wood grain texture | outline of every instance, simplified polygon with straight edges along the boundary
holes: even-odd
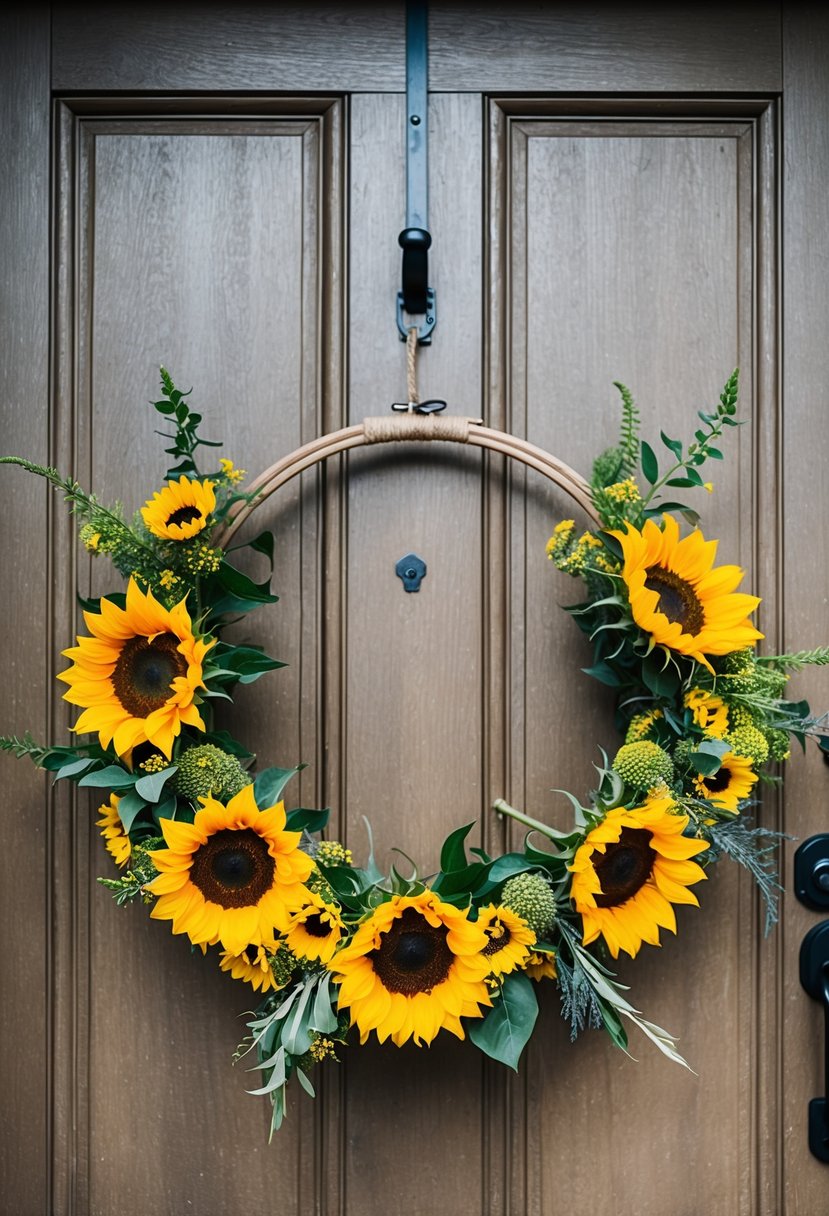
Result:
[[[0,916],[5,927],[0,976],[3,1015],[0,1054],[0,1209],[16,1216],[33,1216],[48,1209],[51,1165],[50,1086],[52,1039],[47,993],[53,960],[48,913],[50,901],[48,859],[51,826],[43,776],[28,762],[4,753],[0,756],[3,790],[3,848],[0,857]],[[3,217],[0,292],[4,355],[0,362],[0,453],[48,461],[48,263],[49,97],[48,13],[34,5],[24,11],[5,11],[0,20],[0,95],[4,119],[1,141],[5,170],[0,181],[0,213]],[[47,520],[51,503],[44,483],[9,465],[0,468],[0,509],[4,523],[0,540],[0,591],[6,640],[0,734],[23,735],[27,729],[41,741],[49,735],[44,689],[48,681],[45,639],[48,634]]]
[[[752,416],[754,343],[763,306],[751,270],[761,251],[775,268],[774,251],[761,248],[751,217],[760,197],[773,208],[773,173],[754,157],[753,123],[546,122],[518,118],[510,125],[493,103],[493,122],[502,144],[494,147],[491,212],[502,216],[501,303],[493,309],[492,330],[507,333],[505,392],[508,428],[562,453],[586,474],[596,451],[616,438],[620,405],[611,381],[620,379],[632,388],[643,414],[643,435],[687,433],[695,408],[709,408],[734,366],[744,367],[742,416]],[[635,1066],[592,1035],[569,1048],[552,991],[544,992],[543,1026],[527,1054],[526,1124],[512,1120],[512,1148],[520,1168],[511,1171],[515,1210],[543,1213],[553,1206],[561,1181],[545,1144],[568,1161],[568,1193],[574,1210],[641,1213],[751,1212],[749,1157],[753,1140],[752,1081],[757,1062],[756,973],[750,942],[759,932],[749,884],[723,866],[702,895],[703,912],[682,911],[678,940],[667,939],[664,951],[618,967],[638,1006],[675,1033],[698,1078],[678,1071],[637,1041],[630,1044],[640,1063]],[[584,797],[590,786],[599,740],[611,756],[618,744],[605,695],[591,681],[573,676],[590,654],[559,605],[578,598],[578,589],[540,557],[553,525],[573,509],[522,475],[514,474],[509,524],[508,652],[511,690],[506,703],[511,802],[561,828],[571,821],[570,805],[549,790],[562,787]],[[699,505],[725,553],[753,570],[754,534],[751,488],[768,475],[769,451],[734,433],[731,463],[717,480],[714,498]],[[728,1146],[703,1114],[727,1094],[730,1105]],[[724,993],[722,973],[706,975],[709,953],[733,960]],[[657,1189],[648,1162],[653,1156],[670,1164]],[[695,1127],[693,1143],[682,1153],[675,1151],[689,1118]],[[760,184],[755,198],[745,189],[755,170]],[[715,1160],[719,1166],[709,1174],[699,1163]],[[710,1034],[712,1010],[721,1033]],[[661,1112],[656,1126],[651,1116],[654,1101]],[[762,333],[774,333],[773,312]]]
[[[314,91],[405,90],[404,3],[400,0],[383,3],[240,3],[228,4],[179,0],[173,3],[126,3],[116,6],[73,2],[53,6],[54,49],[53,80],[55,89],[75,91],[94,89],[181,91]]]
[[[343,276],[324,260],[342,245],[334,229],[342,199],[323,200],[321,192],[340,189],[339,149],[324,129],[333,105],[320,99],[306,106],[319,117],[212,127],[210,119],[175,124],[66,114],[66,264],[65,347],[74,354],[61,387],[77,451],[76,476],[108,502],[118,499],[132,512],[162,480],[166,461],[147,402],[158,394],[157,366],[162,361],[204,415],[203,434],[223,439],[236,464],[255,470],[264,443],[286,451],[324,426],[321,351],[329,349],[321,284]],[[186,1201],[205,1212],[231,1210],[242,1201],[252,1211],[278,1178],[284,1204],[301,1213],[316,1185],[312,1155],[297,1148],[312,1137],[313,1107],[299,1101],[273,1149],[267,1150],[266,1107],[244,1094],[253,1079],[229,1071],[229,1056],[244,1032],[239,1016],[250,998],[246,990],[148,921],[142,911],[123,917],[93,879],[103,862],[85,799],[77,825],[81,846],[65,883],[79,929],[72,941],[74,974],[88,977],[88,1002],[80,995],[74,1010],[74,1038],[85,1032],[90,1051],[75,1053],[79,1095],[89,1093],[89,1177],[76,1183],[80,1202],[97,1211],[134,1209],[178,1212]],[[269,763],[285,767],[318,756],[315,700],[307,694],[318,685],[316,650],[307,655],[303,644],[319,627],[321,593],[316,545],[318,503],[314,480],[287,493],[255,522],[280,534],[275,587],[286,603],[261,617],[255,640],[291,664],[270,685],[247,689],[230,727]],[[137,1152],[122,1132],[124,1093],[139,1127],[165,1129],[153,1154]],[[311,768],[292,792],[295,804],[318,805],[320,776]],[[111,587],[112,571],[94,565],[81,584],[86,595]],[[155,991],[153,1016],[134,1021],[134,991]],[[202,1043],[226,1041],[227,1053],[203,1061]],[[153,984],[160,968],[172,978],[164,985]],[[184,1153],[190,1159],[184,1177],[176,1171]],[[61,537],[65,552],[75,552],[74,540]],[[73,1154],[83,1162],[85,1145],[78,1142]]]
[[[783,332],[786,356],[782,385],[785,407],[782,528],[786,647],[796,649],[825,643],[829,626],[829,537],[822,523],[829,513],[827,417],[829,413],[829,357],[824,336],[829,308],[829,89],[826,68],[829,51],[829,21],[824,11],[810,5],[797,5],[784,13],[784,59],[785,101],[783,129],[787,153],[782,180],[785,258]],[[786,897],[785,969],[781,1015],[786,1030],[782,1045],[781,1071],[786,1083],[779,1132],[785,1167],[781,1208],[785,1216],[810,1216],[826,1207],[827,1167],[810,1155],[807,1138],[808,1102],[823,1094],[824,1062],[823,1014],[799,983],[799,948],[804,934],[824,917],[800,905],[790,893]],[[826,805],[829,770],[813,745],[805,756],[794,754],[786,787],[786,827],[797,838],[786,844],[784,875],[791,891],[794,852],[803,840],[827,829]],[[826,671],[814,670],[792,678],[791,696],[809,698],[817,713],[827,708]]]
[[[481,582],[481,456],[456,446],[438,451],[396,446],[350,454],[347,544],[347,638],[343,660],[347,694],[347,816],[349,846],[362,856],[367,844],[362,815],[370,820],[381,867],[394,860],[392,844],[414,858],[425,874],[436,868],[440,843],[451,828],[487,814],[482,785]],[[401,1211],[485,1211],[480,1120],[482,1062],[447,1036],[425,1053],[410,1045],[396,1053],[374,1047],[350,1054],[344,1065],[347,1210],[368,1215],[388,1211],[390,1179]],[[351,171],[351,422],[383,412],[405,393],[405,348],[397,335],[394,310],[402,263],[396,235],[405,224],[402,97],[357,97],[352,102]],[[430,169],[430,218],[434,255],[430,280],[438,299],[440,339],[418,355],[420,395],[445,397],[452,413],[477,415],[481,395],[480,106],[474,97],[435,97],[430,103],[430,131],[442,150]],[[393,568],[409,550],[421,555],[429,569],[418,594],[407,594]],[[410,1146],[428,1143],[429,1170]]]
[[[702,3],[689,7],[643,2],[619,4],[607,0],[588,3],[519,2],[508,6],[499,0],[473,4],[465,1],[430,5],[430,87],[436,90],[498,92],[514,90],[526,93],[626,92],[769,91],[780,89],[780,12],[778,4]]]

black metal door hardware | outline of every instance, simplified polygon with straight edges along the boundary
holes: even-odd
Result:
[[[824,1018],[824,1066],[823,1097],[813,1098],[809,1104],[808,1132],[809,1148],[813,1155],[822,1162],[829,1163],[829,919],[812,927],[803,940],[800,955],[800,978],[802,986],[812,998],[822,1003]]]
[[[418,592],[422,578],[426,576],[427,570],[426,563],[420,557],[413,553],[409,553],[398,561],[395,568],[397,575],[403,580],[404,590],[408,592]]]
[[[795,893],[800,902],[812,910],[821,911],[829,911],[829,833],[822,833],[813,836],[804,841],[797,850],[794,857],[794,885]]]
[[[403,251],[402,266],[402,289],[397,296],[397,326],[402,340],[406,340],[411,324],[407,325],[404,314],[424,318],[417,328],[417,340],[420,345],[429,345],[436,320],[436,293],[428,284],[428,253],[432,240],[428,227],[428,29],[426,0],[408,0],[406,8],[406,129],[407,203],[406,226],[397,239]]]

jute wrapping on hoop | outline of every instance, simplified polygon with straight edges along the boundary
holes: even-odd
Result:
[[[362,423],[321,436],[284,457],[262,472],[249,486],[250,501],[239,504],[229,512],[227,523],[215,535],[215,544],[226,546],[248,516],[272,494],[294,477],[327,458],[360,446],[399,442],[453,442],[484,448],[517,460],[540,473],[564,490],[595,524],[599,522],[587,482],[568,465],[551,454],[521,438],[484,426],[481,421],[459,416],[405,413],[378,417],[368,417]]]

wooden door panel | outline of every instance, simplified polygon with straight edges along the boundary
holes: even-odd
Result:
[[[708,533],[721,536],[720,560],[742,562],[753,573],[754,513],[742,507],[763,475],[752,412],[754,345],[769,329],[761,317],[755,263],[762,255],[754,215],[772,202],[773,179],[757,150],[756,120],[706,124],[695,120],[545,121],[543,100],[492,104],[494,165],[490,213],[501,217],[500,304],[512,341],[506,349],[507,427],[566,459],[587,476],[596,452],[616,441],[620,413],[614,378],[630,386],[641,408],[643,434],[661,451],[658,430],[685,438],[693,429],[696,408],[709,409],[735,365],[743,368],[741,417],[750,418],[751,430],[735,432],[713,495],[698,502]],[[526,1193],[516,1196],[532,1213],[549,1210],[560,1185],[559,1160],[567,1160],[575,1210],[609,1211],[608,1200],[638,1214],[748,1211],[749,1123],[740,1122],[724,1145],[718,1121],[703,1114],[718,1109],[724,1093],[749,1108],[757,1029],[752,1013],[753,965],[745,926],[759,923],[750,885],[728,870],[715,873],[701,894],[701,911],[682,909],[677,940],[617,968],[637,1008],[681,1036],[681,1049],[697,1075],[680,1072],[632,1036],[633,1064],[590,1033],[572,1047],[553,992],[545,992],[544,1028],[533,1040],[524,1066],[527,1120],[514,1128],[513,1145],[531,1161]],[[619,743],[606,695],[580,671],[593,653],[559,605],[578,602],[580,587],[541,559],[554,523],[574,515],[572,505],[523,473],[515,474],[510,531],[511,707],[511,801],[559,828],[569,826],[573,812],[565,798],[550,792],[563,787],[584,798],[604,747],[611,757]],[[707,962],[712,956],[740,960],[731,983]],[[693,1157],[675,1152],[690,1118],[695,1126]],[[699,1178],[699,1156],[722,1159],[722,1172]],[[671,1167],[655,1187],[652,1161],[665,1159]],[[659,1093],[659,1119],[654,1123],[652,1094]]]
[[[338,401],[327,397],[326,363],[343,359],[326,311],[339,305],[330,286],[343,281],[338,230],[341,196],[338,103],[315,100],[301,105],[312,117],[276,113],[268,119],[133,119],[84,114],[82,102],[63,112],[66,226],[80,237],[65,250],[61,342],[75,379],[65,376],[61,413],[65,466],[76,444],[78,477],[106,502],[121,501],[129,514],[160,484],[167,461],[156,415],[145,404],[159,395],[156,368],[160,358],[204,418],[204,437],[225,439],[225,452],[253,474],[263,462],[263,450],[285,453],[330,426]],[[76,937],[59,975],[89,990],[73,1011],[81,1082],[73,1097],[89,1119],[90,1139],[76,1148],[83,1166],[78,1190],[92,1211],[129,1210],[124,1194],[136,1197],[139,1209],[180,1211],[185,1195],[202,1211],[257,1210],[276,1167],[284,1178],[285,1200],[300,1211],[310,1162],[297,1148],[307,1110],[293,1116],[271,1154],[265,1152],[267,1110],[243,1092],[257,1084],[239,1065],[226,1100],[217,1098],[215,1065],[222,1059],[225,1081],[233,1048],[244,1036],[239,986],[148,920],[144,910],[115,917],[111,897],[93,881],[100,868],[100,842],[92,822],[95,802],[81,796],[75,823],[81,847],[71,853],[61,877],[61,901]],[[320,802],[314,687],[322,593],[313,545],[321,530],[313,473],[305,489],[297,481],[255,519],[280,535],[274,589],[285,598],[252,629],[246,622],[233,628],[290,664],[271,688],[250,688],[233,729],[267,762],[287,767],[303,759],[311,764],[292,792],[298,804]],[[111,586],[111,571],[87,560],[77,575],[81,594],[99,594]],[[216,1171],[216,1147],[224,1137],[236,1146],[221,1170]],[[152,1016],[137,1015],[135,992],[152,992]],[[206,1060],[205,1042],[224,1042],[217,1059]],[[73,611],[63,626],[71,636]]]
[[[229,1066],[246,992],[137,909],[118,911],[94,879],[103,870],[93,803],[59,786],[36,811],[39,776],[10,761],[3,770],[18,791],[9,852],[38,876],[8,907],[30,930],[6,942],[4,1008],[14,1047],[1,1072],[16,1115],[1,1156],[11,1213],[140,1211],[380,1213],[545,1213],[557,1210],[643,1216],[818,1216],[826,1175],[805,1148],[805,1110],[821,1078],[820,1012],[799,990],[796,947],[814,916],[784,900],[786,923],[767,941],[752,885],[725,862],[700,889],[702,909],[682,909],[678,937],[618,968],[637,1007],[674,1032],[697,1075],[683,1072],[635,1037],[633,1063],[592,1032],[570,1045],[553,984],[543,992],[540,1026],[516,1077],[445,1035],[429,1050],[356,1047],[323,1077],[317,1102],[294,1095],[283,1130],[266,1145],[267,1102],[246,1096],[256,1077]],[[420,392],[550,449],[582,473],[617,430],[617,377],[635,392],[646,438],[685,433],[739,364],[746,429],[734,435],[703,522],[763,598],[762,626],[773,649],[818,644],[827,633],[822,503],[827,129],[826,26],[804,5],[637,6],[458,3],[430,9],[430,279],[439,296],[435,342],[418,353]],[[9,220],[4,265],[25,267],[2,281],[6,349],[26,354],[2,371],[11,442],[133,509],[153,490],[163,458],[148,406],[162,360],[238,463],[253,473],[306,439],[386,410],[405,394],[405,351],[393,328],[404,202],[404,5],[173,5],[47,6],[52,34],[34,9],[8,27],[26,73],[9,77]],[[546,481],[493,457],[448,446],[362,449],[283,489],[247,525],[277,532],[276,604],[243,628],[290,666],[237,698],[235,727],[267,763],[308,762],[294,789],[297,802],[332,806],[332,831],[362,856],[368,817],[382,862],[400,847],[429,872],[448,829],[477,819],[476,841],[501,851],[511,835],[489,808],[497,795],[562,826],[572,814],[556,787],[587,795],[599,747],[616,748],[607,698],[580,670],[589,654],[562,608],[579,590],[543,558],[551,527],[573,509]],[[111,585],[106,571],[79,555],[71,521],[15,469],[3,477],[6,562],[4,588],[15,633],[8,728],[61,736],[73,719],[53,680],[77,622],[74,596]],[[815,755],[793,759],[785,800],[765,796],[762,821],[802,836],[824,828],[825,768]],[[47,996],[31,1013],[19,983],[34,927],[47,942]],[[55,92],[54,282],[47,283],[48,83]],[[429,569],[418,595],[405,594],[393,564],[412,548]],[[793,690],[826,704],[819,672]],[[781,875],[791,886],[790,843]]]

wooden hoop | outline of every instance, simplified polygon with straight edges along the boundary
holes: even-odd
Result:
[[[213,537],[217,547],[225,547],[250,514],[275,491],[302,472],[333,455],[365,445],[404,441],[408,442],[437,441],[466,443],[508,456],[539,472],[564,490],[585,512],[595,525],[601,524],[592,502],[589,484],[569,466],[544,450],[510,434],[486,427],[478,420],[460,417],[407,413],[367,419],[362,423],[321,436],[287,455],[262,472],[250,485],[248,491],[254,498],[231,509],[227,522]]]

